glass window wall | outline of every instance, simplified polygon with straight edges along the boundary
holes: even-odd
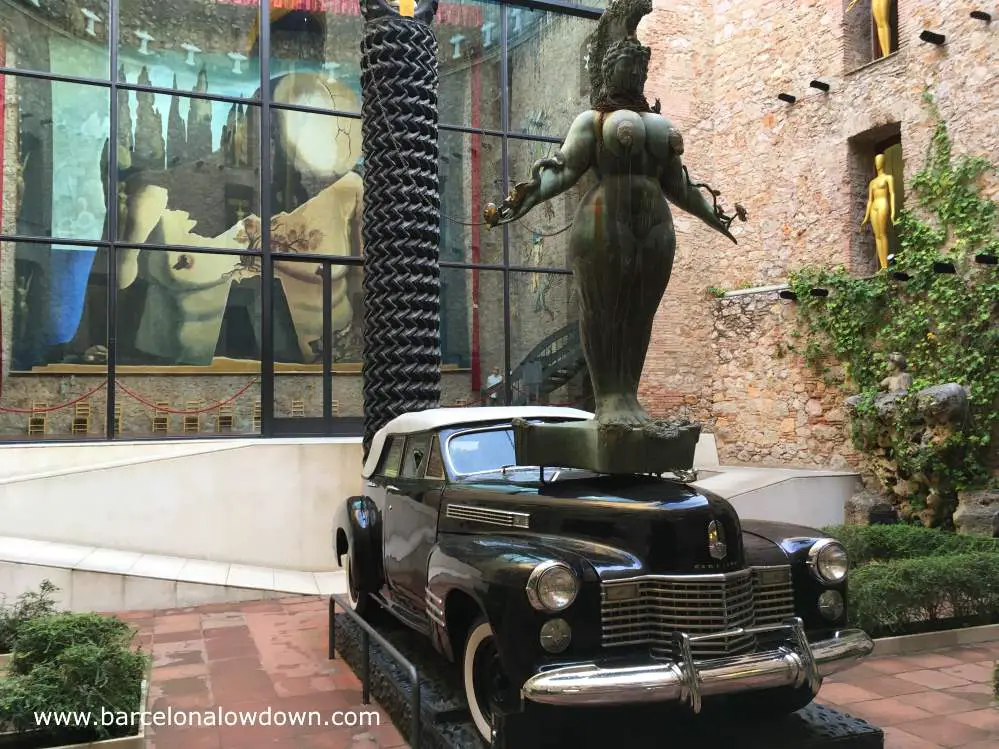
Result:
[[[0,438],[7,440],[142,438],[362,433],[363,269],[360,45],[364,27],[356,0],[94,0],[70,3],[0,0],[0,386]],[[442,405],[585,401],[585,383],[554,366],[551,347],[578,336],[565,242],[582,186],[537,210],[514,227],[490,230],[482,224],[482,209],[529,175],[532,162],[556,149],[574,115],[587,105],[585,42],[599,15],[599,4],[533,3],[533,9],[500,2],[441,2],[435,21],[440,65],[441,317]]]

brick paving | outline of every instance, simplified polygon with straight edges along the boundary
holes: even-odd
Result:
[[[331,718],[336,711],[375,711],[363,726],[304,725],[152,726],[147,729],[149,749],[385,749],[408,747],[383,711],[375,705],[362,706],[360,682],[342,660],[327,660],[327,600],[316,597],[296,597],[236,604],[215,604],[186,609],[118,613],[138,627],[140,640],[154,658],[148,709],[199,712],[218,710],[265,714],[317,711]],[[875,658],[825,681],[819,700],[885,728],[885,749],[999,749],[999,708],[991,696],[992,666],[999,657],[999,643],[912,655]]]

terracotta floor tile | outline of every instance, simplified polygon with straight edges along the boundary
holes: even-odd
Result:
[[[880,658],[870,659],[864,662],[864,665],[871,669],[887,675],[913,670],[910,662],[904,660],[900,657],[882,657]]]
[[[873,700],[879,699],[883,696],[854,685],[846,683],[828,683],[823,685],[818,697],[819,701],[831,701],[839,705],[847,705],[854,702]]]
[[[197,641],[202,639],[202,632],[200,628],[198,629],[182,630],[162,632],[154,632],[152,636],[154,643],[159,644],[172,642],[193,641]]]
[[[996,749],[999,745],[999,734],[995,734],[987,739],[980,741],[975,741],[964,745],[959,749]]]
[[[153,633],[158,634],[172,632],[192,630],[200,630],[201,626],[200,621],[200,616],[195,613],[187,613],[183,614],[179,614],[160,616],[156,617],[153,626]]]
[[[943,673],[963,679],[969,682],[980,683],[991,683],[993,679],[993,669],[984,666],[979,663],[966,663],[959,666],[946,667],[939,670]]]
[[[895,678],[900,679],[934,689],[943,689],[956,687],[966,685],[970,683],[967,679],[963,679],[959,677],[950,675],[936,670],[927,669],[897,674]]]
[[[999,706],[967,712],[951,716],[953,720],[981,729],[999,734]]]
[[[205,639],[205,650],[208,660],[213,662],[236,658],[259,657],[257,645],[250,639],[236,638],[232,639],[226,638]]]
[[[970,742],[983,740],[989,738],[989,732],[948,718],[936,717],[930,719],[907,722],[903,727],[906,732],[920,737],[944,747],[959,747]]]
[[[942,652],[925,653],[901,656],[901,659],[911,664],[910,670],[936,669],[951,666],[960,665],[962,661],[956,658]]]
[[[829,682],[833,682],[852,683],[859,679],[871,678],[883,675],[883,672],[872,667],[869,663],[865,662],[848,670],[840,672],[826,679]]]
[[[994,653],[985,647],[977,646],[966,646],[947,651],[947,655],[958,659],[965,662],[977,662],[985,660],[994,661],[995,657]]]
[[[904,731],[900,728],[895,728],[890,726],[884,729],[885,735],[885,749],[944,749],[940,745],[920,738]]]
[[[914,706],[906,704],[895,698],[886,698],[884,699],[853,703],[849,706],[851,713],[868,721],[880,726],[900,726],[908,723],[932,717],[931,713]]]
[[[949,716],[959,713],[977,710],[979,706],[976,702],[958,697],[939,690],[929,690],[910,694],[900,695],[897,699],[903,703],[912,705],[938,716]]]
[[[901,729],[893,727],[884,728],[884,749],[943,749],[940,745],[926,740],[908,733]]]
[[[201,727],[179,728],[168,726],[157,727],[148,741],[149,749],[220,749],[221,745],[218,729],[214,727]]]
[[[202,661],[202,662],[179,665],[169,665],[154,667],[154,671],[155,679],[160,683],[171,680],[201,676],[206,676],[208,673],[208,664]]]
[[[289,697],[312,693],[333,691],[338,688],[336,683],[332,677],[323,675],[302,677],[278,678],[272,676],[275,691],[279,697]]]
[[[383,749],[392,749],[396,747],[408,747],[407,743],[397,728],[389,722],[384,722],[380,725],[376,726],[367,729],[375,738],[379,747]]]
[[[299,736],[297,746],[300,749],[349,749],[353,744],[353,739],[352,735],[348,733],[332,732],[326,733],[318,733]]]
[[[874,693],[881,697],[894,697],[900,695],[926,691],[927,687],[910,681],[900,679],[893,676],[883,676],[873,678],[853,681],[852,685]]]

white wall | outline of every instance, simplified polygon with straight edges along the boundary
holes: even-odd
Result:
[[[97,463],[82,456],[102,457],[101,449],[113,454],[115,445],[66,447],[65,458],[73,468],[0,479],[0,531],[3,535],[190,558],[312,571],[335,569],[337,565],[332,545],[334,513],[347,497],[359,492],[362,449],[359,439],[321,439],[313,440],[250,440],[231,443],[200,443],[203,451],[191,454],[195,444],[185,443],[187,454],[162,456],[160,446],[144,446],[151,457]],[[13,448],[0,448],[0,465],[13,465],[16,458],[5,453]]]

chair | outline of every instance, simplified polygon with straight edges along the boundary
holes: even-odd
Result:
[[[304,399],[293,399],[291,407],[291,417],[296,418],[301,418],[305,416],[305,404]]]
[[[340,416],[340,404],[339,400],[333,400],[331,406],[332,404],[332,415],[336,417]]]
[[[233,406],[229,405],[223,405],[218,408],[216,424],[216,430],[220,433],[233,431],[235,419]]]
[[[252,417],[253,431],[258,433],[261,431],[262,409],[260,401],[258,399],[253,406]]]
[[[166,402],[158,402],[152,418],[152,426],[151,431],[154,433],[168,433],[170,424],[170,415],[169,411],[170,405]]]
[[[454,407],[468,407],[468,400],[464,398],[460,398],[455,400]]]
[[[28,436],[44,436],[47,431],[47,410],[48,404],[43,402],[33,402],[31,412],[28,419],[27,430]]]
[[[114,412],[113,416],[114,422],[114,434],[118,435],[123,433],[123,408],[121,404],[116,404],[114,407]]]
[[[183,433],[198,433],[202,431],[203,423],[203,412],[200,410],[204,408],[204,401],[188,401],[185,410],[190,411],[199,411],[196,413],[183,413],[182,428]]]
[[[82,401],[75,404],[73,417],[71,423],[71,434],[76,435],[84,435],[89,434],[91,425],[91,418],[92,416],[91,405],[89,401]]]

